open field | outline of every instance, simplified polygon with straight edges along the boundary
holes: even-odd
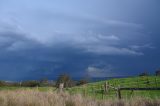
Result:
[[[109,84],[115,87],[119,87],[142,88],[160,88],[160,77],[156,76],[146,76],[142,77],[136,77],[124,78],[120,78],[108,80]],[[116,91],[113,89],[109,89],[108,93],[102,96],[103,90],[102,86],[104,85],[105,81],[101,81],[99,82],[91,83],[81,86],[79,86],[67,89],[71,94],[80,93],[86,96],[94,97],[95,98],[102,99],[112,98],[112,99],[116,98]],[[142,97],[155,99],[156,98],[160,98],[160,91],[156,90],[152,91],[153,90],[145,91],[129,91],[125,91],[125,90],[121,92],[123,98],[130,98],[134,96],[138,96]]]
[[[44,92],[43,91],[45,92],[46,91],[52,91],[50,90],[54,91],[55,89],[55,87],[9,87],[5,86],[7,87],[0,87],[0,91],[8,91],[21,90],[36,90]]]
[[[106,81],[100,81],[98,82],[90,83],[83,85],[70,88],[65,89],[64,91],[69,92],[71,94],[80,94],[85,96],[94,98],[95,99],[106,99],[110,98],[115,99],[117,98],[116,93],[117,92],[113,89],[109,89],[108,93],[107,94],[103,94],[103,90],[102,86]],[[120,86],[121,87],[133,87],[142,88],[146,88],[150,87],[155,88],[159,87],[160,89],[160,77],[156,76],[146,76],[144,77],[139,77],[121,78],[117,78],[109,80],[106,80],[108,81],[110,85],[112,85],[116,87]],[[156,90],[152,91],[153,90],[145,91],[125,91],[125,90],[121,92],[122,94],[122,98],[129,98],[137,96],[140,97],[149,98],[153,99],[160,98],[160,91]],[[30,90],[30,89],[42,91],[55,91],[56,88],[52,87],[0,87],[0,91],[7,90]]]
[[[89,98],[85,98],[82,96],[78,94],[74,95],[71,95],[67,93],[58,93],[51,91],[41,92],[37,90],[29,89],[27,90],[16,90],[10,91],[6,90],[0,91],[0,106],[158,106],[160,105],[160,101],[158,99],[152,100],[154,99],[135,98],[133,98],[129,100],[124,99],[120,100],[115,99],[115,100],[110,99],[104,100],[96,100]]]
[[[90,83],[83,85],[64,89],[65,93],[57,93],[54,87],[0,87],[0,106],[160,106],[160,91],[156,90],[152,91],[125,91],[125,90],[121,92],[122,94],[122,99],[118,100],[116,95],[116,91],[110,88],[107,94],[103,94],[103,90],[102,86],[107,81],[99,81],[101,82]],[[108,81],[110,85],[117,87],[117,86],[124,87],[133,87],[146,88],[150,87],[156,88],[160,87],[160,77],[152,76],[148,76],[150,77],[135,77],[125,78],[106,80]]]

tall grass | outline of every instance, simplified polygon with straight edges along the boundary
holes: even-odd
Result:
[[[0,91],[0,106],[160,106],[160,100],[156,99],[155,100],[140,98],[133,98],[129,100],[124,100],[126,99],[120,100],[110,100],[112,99],[104,100],[96,100],[89,98],[85,98],[79,94],[71,95],[67,93],[57,93],[52,91],[42,92],[41,92],[37,90],[16,90],[14,91]]]

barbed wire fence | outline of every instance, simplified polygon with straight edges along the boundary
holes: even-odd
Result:
[[[95,98],[103,99],[112,98],[119,98],[117,99],[125,98],[129,98],[135,96],[143,96],[145,97],[146,95],[149,96],[155,96],[158,90],[159,93],[160,87],[160,78],[154,77],[156,78],[143,77],[139,77],[141,78],[136,78],[128,81],[128,82],[124,79],[125,80],[120,79],[122,80],[115,79],[108,81],[104,81],[100,84],[90,84],[77,87],[76,87],[70,91],[68,91],[72,94],[79,93],[85,96],[89,96]],[[160,97],[160,92],[159,95]],[[154,95],[153,94],[154,92]],[[158,97],[158,94],[157,95]]]

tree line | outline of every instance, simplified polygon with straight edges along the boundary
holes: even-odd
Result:
[[[90,81],[86,78],[81,79],[78,81],[76,81],[71,78],[70,75],[66,74],[63,74],[59,75],[59,76],[56,81],[51,80],[51,81],[46,78],[44,78],[40,80],[32,80],[26,81],[16,82],[0,81],[0,87],[3,86],[10,86],[25,87],[38,87],[36,86],[41,87],[58,87],[60,83],[63,83],[65,88],[76,86],[82,85],[87,83]],[[148,76],[150,75],[146,72],[142,72],[144,73],[140,73],[139,76]],[[155,75],[158,76],[160,76],[160,69],[156,71],[155,70]]]
[[[9,87],[13,86],[20,87],[59,87],[57,86],[61,83],[64,83],[64,87],[72,87],[74,86],[86,84],[88,81],[86,79],[82,79],[78,81],[73,80],[70,76],[71,75],[66,74],[63,74],[59,75],[59,76],[56,81],[50,80],[49,80],[46,78],[44,78],[40,80],[32,80],[24,81],[16,82],[4,81],[0,81],[0,87],[5,86],[9,86]]]

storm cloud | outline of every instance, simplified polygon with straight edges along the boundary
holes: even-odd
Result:
[[[7,1],[1,0],[0,3],[0,70],[0,79],[11,80],[40,79],[39,78],[47,77],[51,79],[56,76],[62,73],[68,73],[73,76],[83,76],[87,74],[93,77],[97,77],[125,75],[135,75],[147,69],[151,74],[157,68],[159,68],[159,57],[158,53],[160,52],[158,42],[160,31],[156,28],[160,26],[160,16],[158,12],[160,9],[158,5],[160,2],[156,0],[150,1],[140,0],[142,1],[119,1],[117,0],[113,1],[109,0],[95,1],[97,0],[77,1],[72,0],[66,1],[63,0],[59,1],[57,0],[53,1],[49,0],[45,1],[34,0],[36,1],[27,0],[21,1],[22,0],[13,1],[9,0]]]

